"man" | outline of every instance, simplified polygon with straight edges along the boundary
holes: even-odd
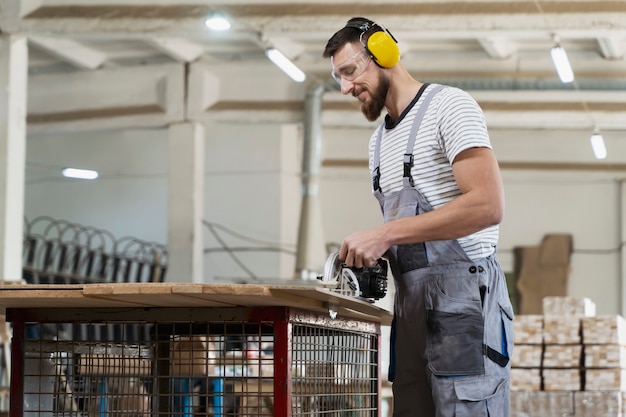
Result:
[[[502,181],[487,131],[483,113],[468,94],[457,88],[419,82],[400,63],[396,41],[388,31],[371,20],[356,16],[328,40],[323,56],[331,59],[333,77],[340,83],[342,94],[351,94],[361,102],[361,110],[368,120],[375,121],[386,108],[385,122],[372,134],[369,146],[373,191],[381,206],[385,223],[379,226],[353,233],[344,239],[338,256],[347,266],[373,266],[382,255],[389,259],[396,286],[389,377],[393,382],[394,417],[415,416],[438,416],[505,417],[509,415],[509,358],[513,349],[512,310],[503,273],[496,257],[498,226],[503,217],[504,201]]]

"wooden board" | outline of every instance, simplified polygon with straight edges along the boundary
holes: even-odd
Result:
[[[620,315],[602,315],[598,316],[582,318],[581,322],[583,339],[584,344],[613,344],[626,345],[626,320]]]
[[[581,374],[580,369],[548,369],[544,368],[542,371],[543,385],[543,391],[580,391],[582,387]]]
[[[511,374],[510,382],[511,386],[511,391],[539,391],[541,388],[541,369],[537,368],[511,368],[510,374]]]
[[[576,411],[576,416],[595,417],[622,416],[623,392],[619,391],[581,391],[574,393],[574,407]]]
[[[352,318],[385,324],[390,324],[392,316],[390,312],[364,300],[342,295],[320,287],[241,284],[148,283],[130,283],[124,284],[41,285],[0,285],[0,308],[92,308],[125,307],[253,307],[281,306],[306,309],[317,312],[328,313],[331,305],[337,312],[339,317]]]
[[[21,308],[25,307],[56,308],[60,307],[73,308],[94,307],[93,301],[89,298],[84,296],[83,289],[83,285],[67,285],[51,284],[49,285],[26,285],[20,286],[14,285],[4,286],[0,286],[0,308]],[[120,300],[118,301],[110,300],[105,307],[122,307],[137,306],[137,303]]]
[[[515,344],[521,344],[532,345],[530,344],[542,345],[543,341],[543,315],[517,314],[513,323],[514,327],[514,340]]]
[[[543,339],[545,344],[581,344],[581,322],[580,317],[571,315],[558,316],[554,315],[552,316],[544,315]]]
[[[270,291],[272,295],[285,301],[304,308],[313,308],[322,309],[322,311],[327,312],[331,306],[336,306],[339,315],[349,315],[352,317],[360,317],[364,319],[371,316],[374,312],[379,319],[381,324],[386,325],[390,325],[393,318],[392,314],[386,310],[380,308],[367,301],[352,297],[336,293],[328,289],[324,288],[288,287],[270,287]]]
[[[95,284],[87,286],[83,289],[84,296],[97,298],[114,302],[125,302],[148,307],[156,306],[163,307],[187,307],[193,305],[196,301],[188,296],[191,294],[201,292],[202,288],[196,284],[142,283],[113,285],[109,284]],[[205,301],[202,305],[206,307],[216,307],[233,306],[233,303],[220,302],[216,301],[212,302]],[[181,291],[181,287],[186,289]],[[181,292],[175,292],[176,289]]]
[[[584,365],[588,368],[626,368],[626,346],[614,344],[604,344],[602,345],[584,345]]]
[[[515,344],[511,361],[511,366],[514,368],[540,368],[542,364],[543,346],[534,344],[525,345],[523,344]]]
[[[574,391],[536,391],[528,394],[528,411],[530,416],[553,416],[566,417],[575,415],[574,402]]]
[[[614,368],[608,369],[585,369],[586,382],[585,389],[587,391],[626,391],[626,369]]]
[[[548,344],[544,346],[543,361],[543,367],[548,368],[580,368],[582,355],[582,345],[568,345]]]

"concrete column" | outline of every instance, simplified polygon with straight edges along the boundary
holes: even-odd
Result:
[[[19,35],[0,35],[0,280],[19,281],[22,277],[22,261],[24,210],[24,190],[26,135],[26,108],[28,65],[28,51],[26,37]]]
[[[203,271],[204,244],[203,239],[203,224],[204,206],[203,202],[204,188],[204,163],[205,159],[204,150],[205,133],[204,128],[201,124],[190,122],[184,122],[170,125],[169,132],[168,231],[168,254],[169,262],[166,281],[171,282],[189,282],[200,283],[204,282]]]

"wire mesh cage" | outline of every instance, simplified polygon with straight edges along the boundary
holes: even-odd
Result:
[[[326,315],[284,307],[232,308],[104,309],[87,314],[79,309],[36,309],[23,318],[21,312],[8,310],[14,325],[14,351],[13,368],[23,370],[12,375],[11,415],[36,416],[132,417],[155,416],[213,416],[234,417],[257,416],[377,416],[379,405],[379,326],[373,323],[338,318],[332,319]]]

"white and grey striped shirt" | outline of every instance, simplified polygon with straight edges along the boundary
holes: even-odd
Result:
[[[466,92],[457,88],[447,86],[433,97],[418,131],[414,147],[414,164],[411,172],[416,187],[435,209],[444,205],[461,193],[454,178],[451,165],[458,154],[467,149],[477,147],[492,148],[489,138],[483,113],[474,99]],[[373,157],[378,129],[384,128],[380,151],[380,186],[383,193],[387,194],[402,189],[403,161],[409,135],[415,115],[428,90],[434,88],[436,84],[431,84],[423,88],[416,98],[396,121],[392,122],[386,117],[385,125],[378,128],[371,137],[369,144],[369,157],[370,173],[373,169]],[[497,243],[499,230],[498,226],[494,225],[479,232],[457,239],[471,260],[488,256],[494,252]]]

